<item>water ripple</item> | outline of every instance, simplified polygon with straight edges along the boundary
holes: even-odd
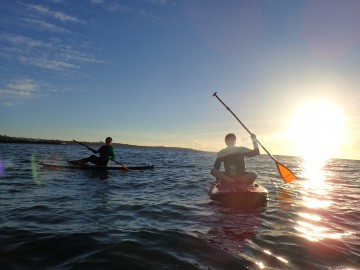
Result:
[[[211,201],[208,195],[213,180],[209,172],[215,158],[215,153],[159,148],[115,148],[116,153],[127,166],[154,163],[156,168],[150,171],[108,172],[49,170],[34,165],[34,160],[58,162],[90,154],[85,149],[69,145],[30,145],[0,144],[2,174],[0,178],[0,269],[88,269],[293,269],[358,269],[360,254],[359,228],[360,216],[356,206],[359,200],[360,162],[351,160],[331,160],[315,173],[310,174],[297,157],[276,157],[301,176],[290,185],[283,184],[272,161],[267,155],[252,159],[248,167],[258,173],[258,181],[268,189],[270,200],[266,207],[249,210],[224,208]]]

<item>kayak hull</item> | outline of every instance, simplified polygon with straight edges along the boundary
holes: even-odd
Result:
[[[268,199],[268,193],[267,189],[260,185],[256,183],[249,185],[245,184],[227,185],[221,184],[219,182],[215,183],[210,192],[210,198],[215,201],[226,207],[237,208],[255,208],[259,207],[266,206]]]
[[[87,165],[81,165],[61,164],[51,164],[40,162],[39,164],[46,168],[53,169],[65,169],[86,170],[120,170],[125,171],[126,169],[120,166],[107,166]],[[137,166],[128,166],[126,167],[130,170],[146,170],[153,169],[156,167],[152,164],[147,164],[149,165]]]

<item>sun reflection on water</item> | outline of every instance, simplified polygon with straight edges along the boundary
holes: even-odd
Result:
[[[305,213],[300,212],[299,214],[298,212],[298,215],[306,219],[308,219],[314,221],[320,221],[321,219],[321,217],[315,214]]]
[[[295,229],[299,232],[300,232],[303,237],[311,241],[319,241],[325,239],[339,239],[345,236],[351,235],[353,233],[349,232],[342,233],[336,232],[331,232],[329,228],[322,226],[318,226],[307,222],[301,221],[296,222],[300,226],[295,226]]]
[[[275,258],[285,263],[288,263],[288,261],[282,257],[280,256],[275,256]],[[273,255],[271,251],[269,250],[264,250],[264,254],[265,253],[269,255]]]
[[[326,160],[319,162],[313,162],[313,160],[303,160],[303,170],[301,177],[304,179],[301,184],[302,204],[307,210],[304,210],[298,213],[299,219],[294,227],[295,230],[299,232],[301,237],[303,237],[313,242],[328,239],[339,239],[352,233],[347,232],[339,232],[328,226],[328,222],[324,221],[321,214],[330,211],[330,208],[333,203],[331,194],[335,188],[327,181],[331,175],[325,175],[324,167]]]
[[[330,200],[318,199],[317,198],[303,197],[303,205],[307,207],[308,208],[316,209],[319,208],[327,208],[333,203]]]
[[[287,264],[290,262],[284,258],[280,256],[277,256],[271,252],[272,251],[265,249],[267,250],[263,250],[263,252],[271,257],[275,258],[285,264]],[[270,268],[266,266],[263,262],[255,260],[254,259],[254,263],[261,269],[270,269]]]
[[[301,193],[303,194],[302,201],[302,205],[307,208],[314,209],[327,209],[333,203],[330,199],[329,193],[334,189],[326,180],[325,174],[323,169],[324,161],[321,163],[312,162],[308,160],[304,160],[303,164],[304,168],[301,177],[305,179],[301,183]]]
[[[302,188],[301,191],[304,195],[303,199],[304,203],[302,203],[306,206],[313,208],[321,207],[321,208],[329,206],[331,203],[331,201],[327,200],[329,192],[333,191],[333,187],[326,181],[326,176],[323,167],[326,161],[325,159],[321,162],[313,162],[310,160],[303,160],[303,171],[300,176],[305,179],[301,183]]]

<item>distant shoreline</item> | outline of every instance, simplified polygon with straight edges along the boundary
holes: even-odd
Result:
[[[60,140],[56,139],[57,140],[51,139],[37,139],[33,138],[17,137],[12,137],[4,135],[0,135],[0,144],[3,143],[25,144],[43,144],[64,145],[77,145],[77,143],[73,141]],[[190,151],[200,151],[201,153],[201,150],[197,150],[189,148],[176,147],[154,146],[143,146],[126,144],[118,143],[113,143],[113,146],[118,146],[132,148],[142,148],[163,149],[185,150]],[[82,143],[90,145],[100,145],[104,143],[102,142],[87,142],[81,141]]]

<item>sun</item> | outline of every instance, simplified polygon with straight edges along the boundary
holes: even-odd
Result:
[[[309,162],[322,162],[329,158],[334,154],[335,154],[344,139],[344,115],[340,108],[330,101],[321,100],[317,100],[306,103],[293,114],[289,135],[295,146],[297,154]]]

